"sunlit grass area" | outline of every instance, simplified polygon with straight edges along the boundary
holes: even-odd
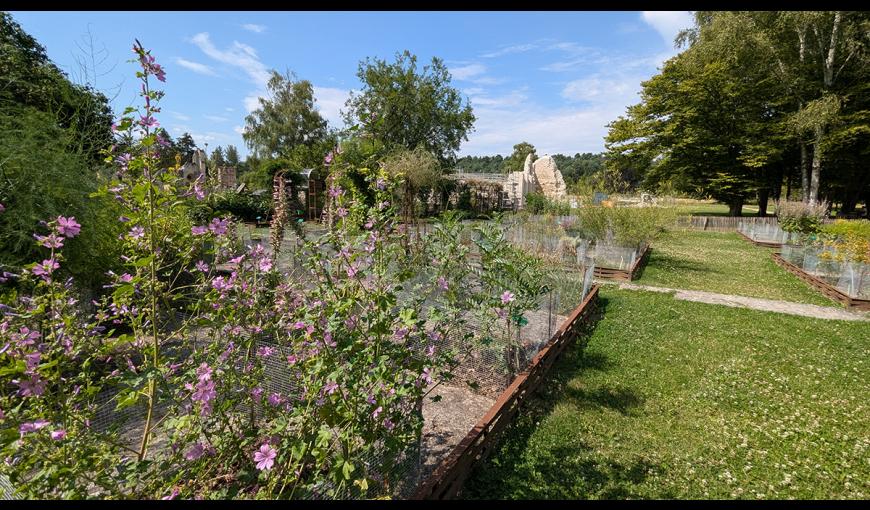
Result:
[[[577,348],[569,349],[542,386],[543,391],[519,414],[493,455],[477,469],[466,486],[464,497],[479,498],[866,498],[870,493],[870,417],[866,397],[870,392],[870,327],[865,323],[830,321],[674,300],[671,295],[602,289],[605,314],[591,335],[585,356]]]
[[[773,250],[751,244],[736,233],[723,233],[677,230],[673,230],[656,239],[647,264],[638,280],[633,283],[691,290],[696,290],[830,306],[840,306],[835,303],[774,263],[770,255]]]

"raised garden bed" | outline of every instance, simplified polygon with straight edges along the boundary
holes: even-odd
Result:
[[[776,252],[771,255],[775,262],[782,267],[821,292],[828,297],[841,303],[848,308],[864,311],[870,311],[870,300],[857,298],[852,297],[835,287],[821,279],[805,271],[801,268],[784,259],[780,253]]]
[[[765,241],[754,240],[738,230],[737,233],[746,240],[756,245],[765,247],[774,248],[781,248],[782,243]]]
[[[599,288],[597,285],[591,288],[587,296],[562,324],[544,347],[533,358],[528,368],[518,374],[511,383],[498,397],[493,405],[453,450],[424,481],[414,495],[412,499],[450,499],[458,494],[474,466],[491,452],[498,440],[500,434],[510,423],[526,399],[541,383],[551,367],[567,346],[577,338],[583,327],[591,322],[596,308]]]
[[[637,278],[639,272],[648,259],[651,249],[650,245],[646,245],[641,255],[637,258],[632,266],[628,269],[616,269],[605,267],[594,267],[594,277],[602,279],[608,279],[626,281],[631,281]]]

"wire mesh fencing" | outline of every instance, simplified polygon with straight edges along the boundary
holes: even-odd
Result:
[[[854,261],[844,260],[833,247],[820,247],[808,245],[798,245],[784,244],[780,250],[780,255],[783,259],[800,268],[805,272],[835,287],[850,297],[857,299],[870,299],[870,264]]]
[[[431,390],[442,397],[440,402],[428,397],[409,404],[408,414],[423,422],[421,435],[396,456],[387,459],[387,450],[376,445],[362,460],[362,468],[374,482],[367,493],[353,485],[339,488],[327,481],[300,496],[309,499],[353,499],[383,496],[397,498],[410,497],[441,460],[485,412],[498,395],[509,386],[517,374],[525,370],[591,288],[594,270],[592,258],[583,256],[572,268],[557,267],[547,275],[543,291],[530,309],[524,310],[519,319],[492,320],[478,310],[463,311],[464,325],[445,338],[443,347],[454,353],[455,366],[452,377],[432,385]],[[92,427],[99,433],[116,434],[129,449],[134,450],[144,431],[147,411],[145,401],[119,409],[118,400],[123,388],[107,387],[95,397]],[[290,397],[303,395],[296,374],[286,360],[291,351],[280,339],[261,335],[257,340],[257,347],[270,347],[275,353],[264,359],[263,387],[266,394],[277,393]],[[226,341],[205,328],[181,328],[191,317],[178,311],[165,320],[162,329],[168,332],[185,330],[184,338],[177,336],[162,347],[165,357],[176,363],[184,361],[197,349],[216,341]],[[162,392],[155,408],[155,420],[159,421],[184,405],[181,387]],[[295,233],[289,232],[282,242],[282,252],[287,254],[284,269],[294,268],[306,256]],[[241,241],[248,247],[258,244],[269,247],[268,236],[252,231],[241,235]],[[170,448],[168,436],[157,427],[150,451],[155,452]],[[7,478],[0,476],[0,499],[11,499],[15,491]],[[413,285],[430,276],[422,272],[415,281],[407,282],[408,293],[398,300],[410,299]],[[473,245],[471,234],[463,233],[463,241]],[[428,227],[423,227],[422,234],[426,236]],[[474,408],[467,407],[469,402],[476,403]],[[478,262],[476,270],[483,271]]]
[[[797,235],[785,231],[776,223],[741,222],[736,230],[755,242],[771,244],[783,244],[794,241]]]

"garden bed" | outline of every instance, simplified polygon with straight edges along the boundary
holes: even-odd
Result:
[[[771,255],[776,263],[799,278],[818,290],[826,296],[841,303],[848,308],[864,311],[870,311],[870,300],[851,297],[839,289],[819,278],[805,271],[801,268],[784,259],[780,253],[776,252]]]
[[[495,445],[500,434],[512,420],[525,400],[541,383],[545,375],[567,346],[577,338],[581,331],[581,327],[589,323],[597,306],[598,286],[594,286],[582,302],[561,325],[544,348],[537,353],[527,368],[519,374],[498,397],[486,413],[424,482],[414,495],[414,499],[449,499],[456,496],[475,464],[485,458]]]
[[[741,237],[750,242],[758,246],[773,248],[781,248],[782,243],[778,242],[767,241],[755,240],[749,237],[742,232],[738,230],[737,232]]]
[[[605,267],[594,267],[594,277],[602,279],[607,279],[625,281],[631,281],[637,278],[641,269],[648,259],[651,249],[650,245],[646,245],[640,255],[629,269],[617,269]]]

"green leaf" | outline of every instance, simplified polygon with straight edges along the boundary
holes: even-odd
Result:
[[[13,365],[1,368],[0,369],[0,377],[4,376],[17,374],[22,373],[26,370],[26,366],[24,360],[17,360]]]
[[[139,392],[135,390],[131,390],[125,394],[119,395],[117,400],[118,402],[115,409],[116,411],[124,409],[135,405],[139,398]]]
[[[342,473],[345,479],[349,481],[351,473],[353,472],[355,468],[352,463],[351,463],[346,460],[345,460],[343,465],[342,468]]]

